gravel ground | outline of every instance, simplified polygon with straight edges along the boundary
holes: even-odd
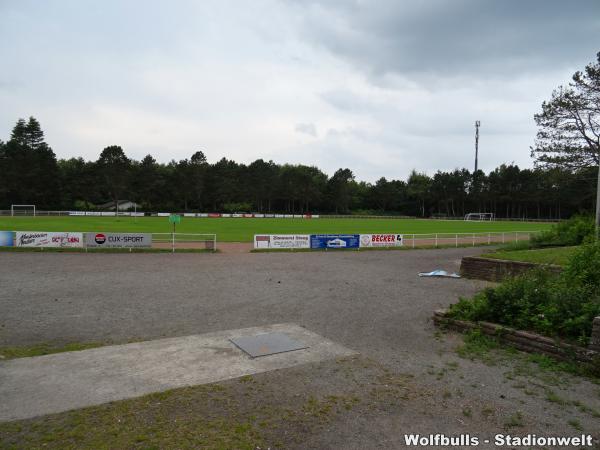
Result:
[[[393,372],[414,377],[414,389],[429,393],[435,408],[417,402],[379,414],[370,414],[367,422],[351,415],[339,417],[326,431],[306,437],[312,448],[345,447],[400,448],[399,436],[415,424],[415,431],[456,433],[501,432],[503,424],[518,416],[513,434],[572,435],[600,430],[600,419],[589,411],[600,411],[600,387],[584,379],[565,376],[548,381],[532,373],[514,375],[515,362],[505,361],[492,365],[457,357],[455,349],[463,340],[459,335],[437,333],[431,322],[432,312],[482,288],[486,284],[468,280],[418,278],[416,273],[439,268],[458,272],[461,257],[481,253],[482,249],[462,248],[438,250],[304,253],[210,254],[79,254],[0,253],[0,346],[96,341],[118,343],[288,322],[298,323],[377,362]],[[551,391],[562,401],[548,400]],[[285,381],[279,380],[278,389],[286,389]],[[359,439],[356,430],[366,433]],[[419,419],[412,420],[419,408]]]

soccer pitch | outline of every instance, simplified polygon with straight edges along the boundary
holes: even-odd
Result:
[[[427,219],[357,219],[353,218],[333,219],[322,218],[310,219],[224,218],[189,218],[183,217],[176,229],[177,233],[208,233],[217,235],[217,240],[221,242],[253,242],[253,234],[327,234],[340,233],[344,234],[377,233],[413,234],[446,233],[473,233],[496,232],[535,231],[548,229],[552,224],[537,222],[494,221],[431,220]],[[130,232],[171,233],[173,228],[166,217],[79,217],[75,216],[53,217],[0,217],[0,231],[60,231],[83,232]]]

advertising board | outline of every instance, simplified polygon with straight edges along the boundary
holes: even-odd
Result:
[[[403,236],[399,234],[360,234],[360,247],[394,247],[403,245]]]
[[[151,247],[152,243],[152,234],[148,233],[95,233],[91,232],[85,234],[85,246],[91,248],[130,248]]]
[[[9,231],[0,231],[0,246],[8,247],[12,247],[14,245],[13,242],[13,232]]]
[[[359,248],[360,242],[360,235],[356,234],[324,234],[320,235],[310,235],[310,248],[316,249],[323,248],[331,249],[348,248]]]
[[[16,232],[16,246],[21,247],[83,247],[83,233],[57,232],[39,232]]]
[[[282,249],[287,248],[310,248],[310,235],[295,235],[292,234],[288,235],[254,235],[254,248],[259,249],[278,248]]]

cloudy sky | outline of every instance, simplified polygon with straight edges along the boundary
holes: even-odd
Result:
[[[159,161],[188,158],[195,150],[203,150],[211,163],[223,157],[246,163],[258,158],[318,166],[331,175],[339,167],[350,167],[359,179],[404,178],[413,168],[428,173],[460,167],[473,168],[474,120],[481,120],[480,167],[487,171],[504,162],[532,166],[529,151],[536,131],[533,115],[556,86],[567,82],[574,71],[593,61],[600,48],[600,0],[381,0],[366,1],[240,0],[164,1],[0,0],[0,139],[6,140],[17,118],[33,115],[40,120],[48,141],[60,159],[79,155],[94,161],[104,146],[121,145],[130,157],[138,159],[151,152]]]

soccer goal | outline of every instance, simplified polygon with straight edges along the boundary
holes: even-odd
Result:
[[[31,215],[36,216],[36,206],[34,205],[11,205],[11,216],[20,215],[24,216]]]
[[[479,213],[469,213],[465,215],[464,220],[467,221],[491,221],[495,220],[495,216],[494,213],[483,213],[477,212]]]

